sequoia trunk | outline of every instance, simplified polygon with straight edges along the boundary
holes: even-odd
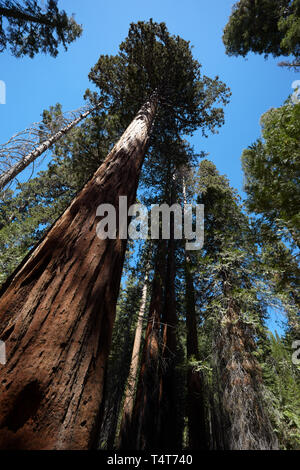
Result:
[[[0,449],[88,449],[93,445],[103,392],[103,384],[105,372],[126,245],[126,239],[98,239],[96,232],[96,207],[103,203],[109,203],[118,208],[120,194],[128,197],[128,205],[135,203],[137,186],[146,146],[156,108],[156,97],[144,105],[99,169],[39,244],[27,257],[3,287],[0,294],[0,339],[6,343],[7,363],[0,366],[1,381],[0,406]]]

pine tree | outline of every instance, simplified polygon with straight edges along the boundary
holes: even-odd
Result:
[[[139,301],[141,293],[141,286],[137,278],[137,273],[133,270],[125,269],[126,285],[121,291],[118,299],[116,320],[113,332],[111,349],[108,361],[107,374],[103,406],[103,415],[100,433],[100,439],[99,448],[111,450],[117,445],[116,436],[118,431],[119,415],[122,408],[122,402],[124,389],[130,369],[131,355],[134,336],[134,329],[139,322]],[[132,252],[128,251],[126,256],[128,260]]]
[[[221,404],[225,430],[225,447],[231,449],[263,449],[278,448],[264,405],[261,369],[255,354],[256,348],[255,340],[262,327],[258,298],[259,290],[253,271],[255,264],[255,247],[246,217],[242,212],[237,199],[225,178],[219,175],[215,167],[211,162],[203,160],[199,168],[199,202],[205,204],[205,223],[206,233],[205,248],[202,254],[199,268],[206,279],[206,287],[211,292],[206,305],[206,319],[213,324],[213,361],[221,395]]]
[[[295,450],[300,448],[300,381],[299,366],[292,363],[292,351],[289,345],[286,344],[286,338],[281,338],[277,335],[270,334],[269,341],[269,348],[265,348],[267,351],[263,365],[263,370],[265,382],[268,389],[268,394],[269,406],[271,413],[271,418],[282,449]]]
[[[185,289],[185,304],[186,326],[186,345],[188,366],[187,369],[187,407],[188,429],[188,448],[195,450],[200,450],[208,449],[209,445],[208,433],[206,419],[204,391],[204,378],[201,370],[197,370],[194,364],[200,361],[197,318],[196,313],[196,299],[193,275],[193,265],[192,254],[184,247],[184,267]],[[187,203],[187,197],[186,178],[183,172],[182,176],[183,186],[183,200],[185,206]],[[187,177],[190,177],[188,170]]]
[[[9,0],[1,0],[0,5],[0,52],[3,52],[9,45],[11,51],[14,56],[19,57],[26,55],[32,58],[39,52],[48,53],[54,57],[58,55],[58,47],[61,42],[67,51],[67,45],[77,39],[82,34],[82,28],[75,21],[73,17],[68,17],[65,11],[59,11],[57,5],[57,0],[48,0],[46,11],[44,13],[36,0],[25,0],[22,5],[20,2]]]
[[[300,175],[299,152],[300,118],[300,104],[294,104],[290,102],[279,108],[271,109],[261,117],[262,133],[262,138],[243,152],[242,159],[245,176],[245,190],[247,194],[247,206],[249,210],[263,217],[264,222],[277,231],[284,230],[288,233],[282,235],[289,238],[289,242],[299,248],[300,244],[300,220],[298,208],[300,204],[300,188],[299,181]]]
[[[271,54],[276,57],[283,55],[286,56],[294,56],[294,61],[291,63],[282,63],[282,65],[287,65],[293,67],[300,67],[299,30],[300,4],[299,0],[239,0],[234,6],[229,21],[224,30],[223,41],[225,45],[227,54],[232,55],[239,55],[246,56],[250,51],[266,55]]]

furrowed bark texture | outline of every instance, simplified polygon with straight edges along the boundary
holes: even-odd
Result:
[[[90,449],[96,437],[98,417],[102,399],[105,369],[109,350],[126,244],[126,240],[100,240],[96,234],[96,207],[103,203],[111,203],[118,209],[119,195],[128,195],[128,205],[135,203],[137,186],[145,149],[156,107],[156,99],[144,105],[99,169],[40,243],[26,258],[0,292],[0,339],[6,342],[7,363],[0,366],[0,449]]]

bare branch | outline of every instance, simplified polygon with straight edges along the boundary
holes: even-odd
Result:
[[[93,108],[83,107],[77,110],[65,113],[58,117],[51,128],[51,123],[46,123],[43,121],[33,124],[28,128],[16,134],[12,137],[4,144],[0,145],[0,191],[22,171],[50,148],[55,143],[100,105],[99,104]],[[60,129],[57,131],[57,126]]]

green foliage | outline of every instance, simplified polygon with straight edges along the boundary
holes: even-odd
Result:
[[[229,21],[224,30],[223,41],[228,55],[240,55],[245,56],[250,52],[268,55],[271,54],[276,57],[281,55],[288,56],[292,55],[298,60],[300,56],[300,0],[241,0],[234,5]]]
[[[68,17],[65,11],[59,11],[57,5],[57,0],[48,0],[45,13],[36,0],[24,0],[23,5],[20,1],[6,0],[0,0],[0,52],[3,52],[9,45],[11,51],[14,56],[19,57],[26,55],[32,58],[39,52],[48,53],[55,58],[58,53],[58,48],[61,43],[67,51],[67,45],[77,39],[82,34],[82,28],[75,21],[73,17]]]
[[[156,116],[154,137],[172,133],[176,137],[178,132],[188,134],[200,127],[204,133],[208,130],[213,131],[224,122],[223,110],[219,107],[214,107],[215,103],[227,104],[230,94],[224,83],[217,78],[211,79],[201,75],[199,63],[193,58],[190,43],[177,36],[171,36],[164,23],[157,24],[151,20],[147,22],[140,22],[131,24],[127,38],[121,43],[118,56],[101,56],[89,75],[90,80],[99,88],[99,94],[93,94],[88,91],[88,95],[97,102],[101,99],[112,117],[117,113],[122,127],[127,126],[143,103],[147,100],[153,92],[157,92],[161,105]]]
[[[198,202],[205,205],[205,240],[204,247],[199,254],[198,261],[199,285],[201,301],[201,309],[205,317],[210,324],[215,326],[220,322],[228,307],[229,298],[234,301],[239,313],[239,320],[258,334],[261,332],[265,308],[262,293],[266,289],[259,265],[259,259],[255,243],[255,237],[248,219],[244,212],[236,192],[230,186],[227,178],[219,174],[214,164],[207,160],[202,160],[199,166],[198,181]]]
[[[269,343],[270,347],[270,351],[263,366],[264,377],[266,386],[265,397],[268,404],[274,427],[279,439],[282,448],[290,450],[300,450],[300,368],[292,363],[292,349],[286,345],[286,342],[277,335],[270,334]]]
[[[245,175],[245,190],[247,194],[247,206],[249,210],[263,216],[264,220],[278,231],[285,227],[290,234],[296,245],[300,246],[300,217],[299,213],[300,201],[300,147],[299,143],[300,133],[300,104],[293,105],[289,103],[277,109],[273,108],[263,115],[261,120],[262,128],[262,138],[243,152],[242,158],[243,168]]]

